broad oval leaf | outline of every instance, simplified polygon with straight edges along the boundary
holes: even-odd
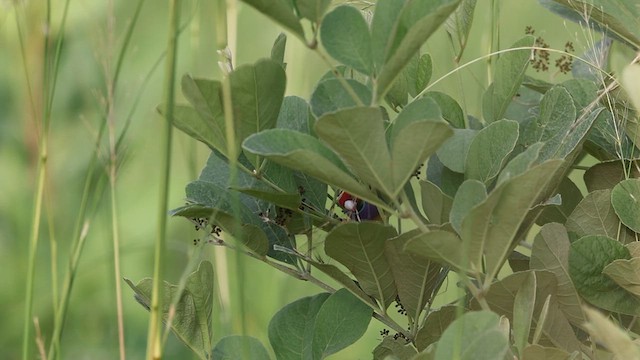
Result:
[[[317,314],[315,322],[312,343],[312,347],[313,359],[322,359],[350,345],[360,338],[365,332],[369,324],[372,317],[372,309],[353,295],[346,289],[340,289],[325,300]]]
[[[509,340],[501,328],[499,316],[494,313],[487,311],[482,311],[478,312],[468,312],[453,322],[442,335],[437,347],[435,355],[435,360],[449,360],[454,358],[464,360],[493,360],[503,358],[509,348]]]
[[[171,329],[182,342],[202,358],[206,358],[206,354],[209,354],[211,348],[212,328],[211,318],[213,305],[214,277],[212,264],[207,261],[202,261],[196,270],[188,276],[184,287],[165,282],[162,290],[163,302],[162,318],[165,323],[168,318],[171,304],[175,302],[175,307],[171,324]],[[125,282],[134,290],[136,300],[148,310],[151,305],[151,298],[153,283],[152,278],[145,278],[135,285],[129,280],[125,278]]]
[[[603,273],[607,275],[619,285],[627,291],[633,294],[640,299],[640,258],[624,259],[615,260],[603,268]]]
[[[424,258],[404,251],[405,244],[412,237],[412,233],[405,233],[397,237],[387,240],[385,244],[385,255],[389,263],[397,289],[399,298],[408,315],[413,319],[419,319],[422,311],[429,300],[432,299],[432,293],[441,270],[441,266]]]
[[[462,242],[455,233],[442,230],[431,231],[427,233],[423,233],[419,229],[415,229],[402,235],[407,238],[405,245],[404,251],[415,254],[415,255],[432,260],[459,270],[468,271],[469,267],[467,263],[462,260],[464,260]]]
[[[259,340],[250,336],[232,335],[221,338],[212,351],[212,359],[229,360],[270,360],[270,358],[267,351]]]
[[[611,161],[602,162],[592,166],[584,173],[583,178],[588,191],[591,192],[598,190],[612,189],[619,183],[627,178],[627,174],[631,178],[640,178],[640,161],[636,160],[631,161],[613,160]]]
[[[363,84],[353,79],[344,79],[344,82],[334,78],[330,78],[326,80],[322,80],[318,83],[311,96],[310,103],[312,109],[315,116],[319,117],[326,113],[333,112],[341,109],[354,107],[360,105],[351,95],[355,93],[361,104],[367,105],[371,103],[371,92],[369,88]],[[345,90],[345,84],[349,86],[352,91]]]
[[[315,130],[319,137],[327,143],[336,151],[355,174],[366,183],[390,196],[394,196],[394,182],[389,168],[391,164],[391,155],[386,143],[382,114],[379,108],[369,107],[357,107],[326,114],[319,118],[316,123]]]
[[[420,351],[424,351],[429,345],[437,342],[448,327],[457,317],[457,307],[453,305],[446,305],[429,313],[426,318],[423,327],[418,330],[415,341],[417,349]]]
[[[580,295],[590,303],[603,309],[614,312],[631,315],[640,315],[640,300],[625,290],[603,273],[604,268],[609,264],[618,259],[630,259],[629,251],[620,243],[606,236],[592,235],[582,238],[572,243],[569,256],[569,268],[571,277]]]
[[[487,192],[486,188],[482,182],[475,180],[465,180],[459,188],[453,200],[449,220],[453,228],[460,234],[463,220],[471,210],[471,209],[485,200],[487,196]]]
[[[371,43],[371,38],[368,26],[359,10],[349,5],[343,5],[337,7],[326,15],[323,20],[320,29],[320,37],[323,45],[326,50],[332,57],[346,65],[364,74],[371,75],[373,71],[373,63]]]
[[[524,79],[524,75],[530,61],[531,49],[521,49],[512,51],[502,54],[496,63],[494,79],[492,83],[483,96],[483,115],[486,122],[490,123],[502,119],[509,105],[512,101]],[[528,35],[514,43],[510,48],[530,47],[534,45],[535,38]]]
[[[600,190],[589,193],[575,208],[566,221],[566,226],[568,231],[576,233],[578,237],[590,235],[601,235],[616,239],[622,243],[628,243],[636,240],[633,232],[624,226],[621,227],[620,222],[611,204],[611,190]]]
[[[286,83],[285,71],[281,65],[270,59],[262,59],[251,65],[243,65],[235,69],[230,75],[233,112],[238,148],[243,140],[252,134],[268,129],[275,128],[283,99]],[[257,162],[250,158],[248,159],[256,166]]]
[[[356,278],[364,292],[378,300],[382,309],[386,309],[396,297],[397,291],[390,265],[384,253],[386,240],[396,236],[396,231],[393,227],[373,222],[352,222],[337,226],[326,236],[325,247],[326,254],[347,267]]]
[[[326,183],[334,185],[362,199],[377,205],[381,204],[380,200],[366,187],[353,178],[349,171],[335,153],[328,148],[317,139],[309,135],[286,129],[274,129],[255,134],[246,139],[243,145],[244,149],[252,153],[259,154],[282,165],[301,171]]]
[[[515,241],[519,230],[533,206],[549,195],[547,186],[565,163],[561,160],[550,160],[531,168],[522,174],[512,178],[494,189],[483,203],[473,208],[464,220],[461,227],[462,237],[465,244],[471,266],[478,270],[482,269],[482,255],[484,252],[487,273],[494,277],[515,246]]]
[[[507,157],[515,147],[518,137],[518,122],[509,120],[500,120],[492,123],[488,126],[480,131],[473,139],[470,145],[466,159],[465,170],[465,174],[468,179],[475,179],[481,181],[486,184],[490,183],[492,179],[496,177],[504,164]]]
[[[460,0],[407,1],[397,0],[381,0],[377,5],[371,27],[372,41],[372,47],[375,63],[378,67],[377,92],[377,97],[382,98],[390,88],[394,80],[424,43],[456,8]]]
[[[478,133],[478,130],[466,129],[454,129],[451,137],[447,139],[437,151],[438,157],[444,166],[453,171],[459,173],[464,173],[466,161],[472,141]]]
[[[449,214],[451,210],[453,199],[443,193],[438,186],[429,181],[419,181],[420,188],[422,209],[423,209],[430,223],[437,224],[442,224],[449,221]]]
[[[305,38],[304,32],[299,20],[294,13],[293,7],[288,2],[281,0],[241,0],[244,2],[270,18],[282,26],[289,30],[300,39],[304,42]]]
[[[566,229],[563,225],[555,223],[551,223],[543,226],[535,237],[531,251],[530,268],[538,270],[546,270],[551,272],[555,275],[557,282],[557,300],[560,308],[565,314],[570,322],[577,326],[582,326],[586,320],[582,308],[582,303],[577,291],[570,277],[569,264],[569,256],[570,240]]]
[[[636,233],[640,233],[640,179],[630,179],[619,182],[611,192],[611,203],[621,222]]]
[[[278,360],[300,360],[312,358],[312,343],[314,334],[315,322],[316,316],[322,305],[330,295],[329,293],[323,293],[310,297],[306,297],[295,301],[285,306],[274,315],[269,324],[269,340]]]

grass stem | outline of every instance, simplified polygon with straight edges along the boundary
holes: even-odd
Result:
[[[175,79],[177,52],[179,15],[180,4],[178,0],[170,0],[169,5],[169,30],[167,50],[167,58],[165,70],[165,82],[164,87],[166,108],[165,109],[166,119],[162,141],[163,153],[161,164],[160,202],[158,210],[158,234],[156,240],[154,256],[154,271],[147,348],[147,359],[162,359],[162,337],[163,293],[163,272],[166,242],[167,217],[168,205],[169,185],[171,169],[172,127],[175,102]]]

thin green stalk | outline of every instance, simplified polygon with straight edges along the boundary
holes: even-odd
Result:
[[[115,85],[117,78],[117,74],[114,74],[114,81],[107,84],[107,120],[109,132],[110,161],[109,164],[109,179],[111,199],[111,214],[112,236],[114,268],[114,276],[116,295],[116,310],[118,334],[119,352],[119,356],[121,360],[126,358],[125,351],[124,328],[122,296],[120,261],[120,242],[117,209],[116,178],[117,174],[116,130],[115,125]],[[115,13],[113,0],[109,0],[108,5],[107,28],[107,51],[105,71],[106,78],[110,75],[110,70],[111,60],[113,56],[112,51],[115,41]],[[120,57],[120,62],[124,57]]]
[[[163,303],[163,272],[166,241],[166,236],[169,186],[171,166],[172,136],[172,127],[175,102],[175,79],[177,52],[179,13],[180,5],[178,0],[169,0],[169,30],[167,50],[167,57],[164,89],[165,93],[165,107],[166,121],[162,139],[164,151],[161,166],[160,203],[158,210],[158,235],[156,239],[154,258],[154,272],[150,311],[150,316],[146,359],[162,359],[162,331],[161,331]]]
[[[25,313],[23,327],[23,337],[22,358],[26,360],[30,358],[30,344],[32,339],[31,328],[33,305],[33,292],[37,251],[45,183],[47,172],[46,166],[48,154],[48,135],[51,116],[51,106],[53,101],[57,76],[57,65],[59,62],[63,36],[60,35],[55,53],[53,74],[49,74],[47,65],[48,59],[48,54],[49,32],[46,32],[44,38],[44,77],[43,96],[44,110],[42,114],[42,121],[43,125],[40,132],[39,153],[39,157],[37,167],[37,182],[34,202],[34,206],[29,243],[28,260]],[[69,1],[66,0],[60,29],[60,33],[64,33]],[[50,2],[47,2],[45,24],[45,26],[50,27]],[[50,87],[46,80],[51,78],[53,79]]]
[[[47,150],[46,151],[47,141],[45,133],[42,135],[40,157],[38,163],[36,192],[34,202],[34,211],[32,220],[29,245],[27,279],[25,313],[24,320],[22,358],[26,360],[30,359],[30,346],[32,339],[31,328],[31,324],[33,300],[33,293],[37,248],[39,236],[41,214],[46,174]]]

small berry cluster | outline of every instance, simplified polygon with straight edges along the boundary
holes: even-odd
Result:
[[[416,177],[414,178],[419,179],[419,177],[421,174],[421,169],[423,168],[424,164],[420,164],[416,169],[412,175],[412,177]]]
[[[402,315],[407,315],[407,311],[406,310],[402,304],[400,300],[399,296],[396,296],[395,302],[397,303],[394,305],[397,310],[398,313]]]
[[[538,72],[544,72],[549,70],[550,56],[550,52],[546,49],[550,46],[541,36],[537,36],[535,40],[535,46],[539,48],[545,48],[543,49],[534,49],[533,56],[530,61],[534,69]],[[561,73],[566,74],[571,71],[572,67],[573,58],[566,54],[562,54],[555,62],[555,67],[558,68]],[[566,41],[564,51],[567,53],[571,53],[575,51],[572,41]],[[535,35],[535,30],[530,26],[526,26],[525,30],[525,34],[530,35]]]

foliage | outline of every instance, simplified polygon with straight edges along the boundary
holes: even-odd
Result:
[[[638,332],[631,317],[640,316],[638,235],[640,231],[638,164],[632,156],[638,152],[637,112],[621,106],[624,95],[604,68],[575,74],[576,78],[553,84],[527,76],[529,64],[541,71],[548,67],[549,53],[531,31],[500,55],[482,99],[482,118],[465,117],[463,108],[448,94],[430,91],[432,61],[419,47],[444,22],[461,55],[473,17],[475,1],[378,1],[370,24],[356,7],[341,4],[327,13],[327,1],[303,1],[294,6],[278,0],[245,1],[291,31],[315,50],[318,40],[326,52],[341,64],[321,78],[309,100],[285,95],[286,69],[281,56],[238,67],[229,74],[230,93],[222,82],[184,76],[181,89],[190,104],[178,107],[174,125],[212,150],[200,177],[186,186],[186,204],[171,213],[193,220],[208,230],[204,238],[213,245],[235,247],[221,231],[245,246],[241,251],[295,277],[318,284],[327,292],[303,298],[283,307],[269,324],[269,340],[277,359],[321,359],[350,345],[362,336],[372,316],[393,330],[373,352],[375,359],[456,359],[637,357],[638,350],[626,332]],[[176,304],[172,330],[202,358],[227,358],[236,350],[240,357],[263,358],[264,348],[252,338],[225,338],[212,348],[209,328],[211,287],[210,264],[205,263],[193,274],[178,297],[172,284],[165,284],[165,296]],[[578,21],[585,10],[589,26],[609,30],[623,45],[638,48],[637,18],[626,13],[636,11],[631,1],[557,1],[541,2],[562,15]],[[452,270],[460,277],[459,299],[438,309],[433,305],[443,283]],[[588,154],[600,161],[585,172],[584,181],[589,192],[584,197],[573,181],[576,164]],[[146,279],[137,285],[130,284],[143,304],[148,304]],[[557,64],[562,73],[572,66],[565,51]],[[533,101],[524,109],[516,99],[526,93]],[[612,121],[616,129],[615,136],[599,136]],[[388,312],[393,301],[400,310],[402,321]],[[301,19],[312,21],[311,34],[305,32]],[[281,37],[274,46],[274,54],[283,53]],[[615,323],[591,308],[611,313]],[[232,108],[225,108],[225,96],[230,97]],[[594,74],[600,74],[605,81],[594,81]],[[426,177],[418,170],[426,164]]]

